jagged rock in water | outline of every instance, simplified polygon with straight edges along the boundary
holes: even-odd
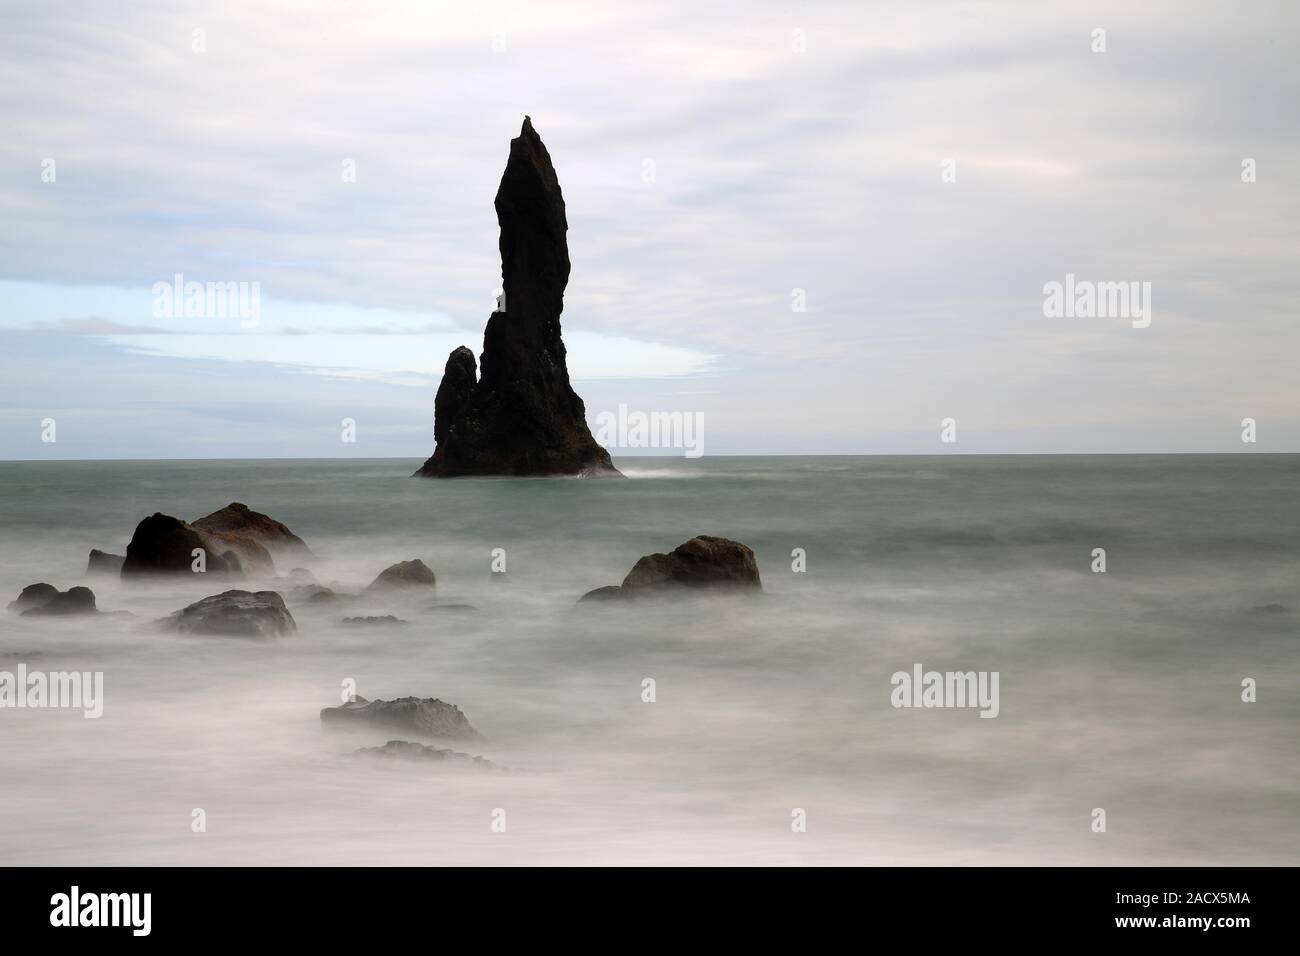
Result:
[[[7,608],[12,611],[20,612],[46,604],[60,593],[56,586],[43,582],[25,586],[16,599],[8,604]]]
[[[254,542],[268,552],[298,555],[308,557],[312,555],[306,544],[284,524],[264,514],[253,511],[241,502],[233,502],[225,507],[193,522],[193,527],[216,535],[230,541],[247,540]]]
[[[396,563],[386,569],[369,585],[367,590],[381,590],[416,587],[421,588],[432,588],[436,586],[436,579],[433,571],[418,559]]]
[[[352,755],[379,759],[424,762],[436,762],[466,764],[482,769],[497,769],[495,764],[483,757],[446,749],[436,748],[409,741],[397,740],[390,740],[380,747],[365,747],[354,751]]]
[[[435,452],[416,474],[429,478],[475,475],[557,475],[618,476],[607,451],[596,443],[587,424],[584,403],[571,387],[560,323],[564,291],[570,274],[565,203],[550,156],[527,116],[519,136],[511,141],[510,155],[494,202],[500,227],[504,309],[489,316],[484,336],[480,379],[475,383],[474,354],[462,346],[451,353],[435,401]]]
[[[257,542],[228,533],[203,531],[174,516],[156,513],[140,521],[135,529],[120,572],[123,578],[147,574],[170,574],[193,573],[194,551],[202,548],[207,574],[242,576],[242,565],[247,562],[260,571],[274,571],[274,565],[268,552]],[[223,556],[233,550],[238,561],[230,561]]]
[[[102,573],[120,575],[122,565],[125,560],[125,556],[109,553],[96,549],[92,549],[89,554],[87,569],[87,574]]]
[[[168,620],[171,629],[184,634],[230,636],[252,638],[272,638],[296,633],[296,623],[278,593],[271,591],[250,592],[242,590],[229,590],[220,594],[207,597],[173,614]]]
[[[378,726],[400,729],[426,737],[457,739],[471,739],[480,736],[457,706],[436,699],[408,697],[388,701],[382,700],[371,701],[357,695],[353,700],[340,706],[324,708],[320,713],[322,723],[337,726],[353,726],[357,727]]]
[[[604,601],[658,594],[683,589],[758,593],[762,590],[758,566],[752,550],[739,542],[715,536],[697,536],[679,546],[669,554],[657,553],[641,557],[623,581],[621,586],[606,586],[584,594],[580,601]]]
[[[77,586],[51,596],[48,601],[22,611],[22,616],[70,615],[77,614],[98,614],[95,595],[89,588]]]

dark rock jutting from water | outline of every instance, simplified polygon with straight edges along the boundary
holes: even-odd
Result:
[[[463,346],[450,353],[435,401],[435,452],[416,474],[424,477],[560,475],[619,476],[607,451],[594,441],[586,421],[585,405],[571,387],[560,323],[564,293],[570,273],[565,203],[547,148],[526,116],[519,136],[511,141],[509,158],[494,202],[500,230],[504,307],[490,316],[484,335],[481,376],[477,381],[473,351]]]
[[[324,708],[320,713],[322,724],[337,727],[355,727],[361,729],[373,726],[399,729],[425,737],[455,739],[474,739],[480,736],[459,708],[435,698],[406,697],[393,700],[369,700],[357,695],[354,699],[340,706]]]
[[[657,553],[640,558],[620,585],[601,587],[587,593],[579,600],[589,602],[619,600],[683,590],[760,593],[762,589],[758,566],[752,550],[745,545],[730,539],[712,536],[697,536],[679,546],[669,554]]]
[[[274,567],[269,554],[252,540],[243,541],[238,550],[228,535],[218,535],[203,531],[176,517],[159,513],[141,520],[135,529],[120,572],[123,578],[154,574],[194,573],[195,550],[203,550],[204,573],[242,577],[245,553],[251,554],[253,565],[263,570]]]
[[[19,612],[22,616],[52,616],[99,613],[97,608],[95,595],[90,589],[82,586],[76,586],[62,592],[46,582],[27,586],[20,593],[17,599],[8,605],[8,609]]]
[[[307,557],[313,556],[304,541],[296,535],[284,524],[264,514],[253,511],[241,502],[233,502],[225,507],[193,522],[193,527],[225,539],[233,538],[250,540],[272,553],[292,554]]]
[[[7,609],[16,612],[22,612],[34,607],[42,606],[60,593],[57,587],[47,583],[41,582],[24,587],[16,599],[7,605]]]
[[[166,621],[171,630],[184,634],[269,639],[293,634],[297,631],[296,623],[278,593],[271,591],[250,592],[243,590],[230,590],[204,598],[171,615]]]
[[[379,591],[410,588],[436,588],[436,578],[434,572],[419,559],[396,563],[382,571],[368,587],[367,591]]]
[[[125,560],[124,556],[105,552],[97,549],[92,549],[89,554],[86,574],[101,573],[119,575],[123,564]]]

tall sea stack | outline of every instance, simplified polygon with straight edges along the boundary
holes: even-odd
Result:
[[[560,323],[564,292],[570,272],[565,204],[549,154],[526,115],[519,136],[511,141],[510,155],[495,200],[500,230],[504,303],[487,321],[478,380],[473,352],[462,345],[450,354],[435,400],[435,451],[416,474],[427,478],[485,475],[577,475],[587,477],[619,476],[606,450],[596,443],[585,420],[585,406],[570,384]]]

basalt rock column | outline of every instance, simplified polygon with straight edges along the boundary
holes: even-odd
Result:
[[[607,451],[595,442],[586,423],[584,403],[570,386],[560,322],[564,292],[570,272],[565,204],[550,156],[527,116],[518,137],[511,141],[510,155],[494,202],[500,227],[504,310],[492,313],[485,329],[480,378],[476,382],[473,352],[462,346],[451,353],[435,401],[435,451],[417,474],[430,478],[475,475],[555,475],[618,476]]]

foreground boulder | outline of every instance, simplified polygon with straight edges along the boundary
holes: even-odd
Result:
[[[228,561],[223,555],[231,550],[229,545],[173,516],[156,513],[137,524],[120,571],[122,578],[141,575],[193,573],[194,552],[201,549],[205,553],[204,560],[207,574],[224,575],[239,575],[240,563]]]
[[[587,593],[579,600],[586,601],[616,600],[686,589],[739,592],[761,592],[761,582],[757,563],[752,550],[743,544],[729,539],[711,536],[697,536],[679,546],[669,554],[657,553],[641,557],[623,581],[621,586],[606,586]]]
[[[97,549],[92,549],[89,554],[86,574],[105,573],[119,576],[125,556],[108,553]]]
[[[36,607],[44,605],[60,593],[57,587],[50,584],[41,582],[24,587],[16,599],[8,604],[7,608],[12,611],[21,612]]]
[[[57,592],[44,602],[28,608],[22,611],[22,616],[93,614],[97,613],[95,594],[87,587],[77,586],[63,592]]]
[[[370,701],[358,695],[351,701],[340,706],[324,708],[320,713],[321,723],[337,727],[350,726],[361,728],[372,726],[400,729],[427,737],[458,739],[472,739],[480,736],[459,708],[438,699],[407,697],[389,701],[381,700]]]
[[[296,535],[284,524],[264,514],[251,510],[244,503],[234,502],[225,507],[193,522],[193,527],[229,540],[247,540],[255,543],[272,554],[278,553],[308,557],[313,555],[303,540]]]
[[[369,585],[368,590],[380,590],[410,588],[432,588],[436,586],[436,579],[433,571],[418,559],[397,563],[386,569]]]
[[[565,202],[551,158],[527,116],[518,137],[511,141],[508,161],[494,202],[499,223],[504,303],[488,319],[483,342],[481,376],[477,381],[473,353],[463,345],[451,353],[435,401],[435,451],[416,474],[437,478],[471,475],[557,475],[618,476],[607,451],[594,440],[587,424],[584,403],[571,387],[560,323],[564,293],[570,273]]]
[[[480,769],[497,769],[495,764],[483,757],[446,749],[440,749],[409,741],[397,740],[390,740],[382,746],[361,748],[353,752],[353,756],[358,756],[396,761],[451,763],[470,765]]]
[[[184,634],[230,636],[252,638],[273,638],[296,633],[296,623],[278,593],[271,591],[252,592],[241,590],[229,590],[220,594],[207,597],[173,614],[167,621],[171,629]]]

